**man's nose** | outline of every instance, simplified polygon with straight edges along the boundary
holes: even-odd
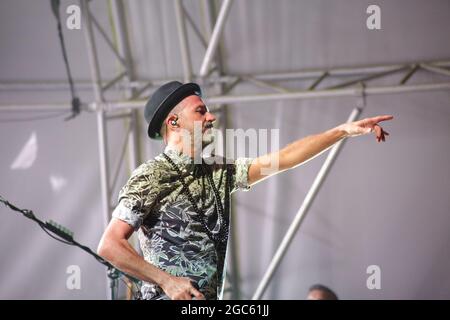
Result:
[[[213,123],[216,121],[216,117],[212,114],[213,113],[207,112],[206,121]]]

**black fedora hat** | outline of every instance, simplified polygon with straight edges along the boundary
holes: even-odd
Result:
[[[173,81],[163,85],[155,91],[147,103],[145,107],[144,115],[146,120],[149,124],[148,129],[148,136],[153,139],[160,139],[162,138],[160,134],[161,127],[164,120],[172,109],[181,101],[185,98],[191,95],[196,95],[201,97],[201,90],[199,85],[195,83],[187,83],[183,84],[177,81]]]

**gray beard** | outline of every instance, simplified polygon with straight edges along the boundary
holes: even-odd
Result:
[[[215,142],[215,136],[212,129],[213,128],[206,130],[204,134],[202,136],[202,146],[203,148]]]

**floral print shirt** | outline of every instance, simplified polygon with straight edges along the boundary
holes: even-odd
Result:
[[[192,158],[168,147],[164,151],[182,172],[182,178],[162,154],[140,165],[133,173],[119,193],[119,202],[113,213],[113,217],[122,220],[137,230],[141,249],[145,260],[159,268],[175,276],[188,277],[196,284],[207,299],[222,299],[225,270],[226,248],[217,251],[213,242],[208,236],[200,222],[192,217],[197,215],[179,179],[184,179],[197,206],[205,215],[205,221],[210,230],[217,232],[221,227],[215,206],[213,190],[204,174],[199,173]],[[252,159],[248,158],[239,158],[228,167],[230,178],[229,185],[232,193],[239,189],[247,191],[250,187],[248,181],[248,169]],[[223,158],[217,158],[215,163],[207,161],[215,185],[220,195],[223,207],[225,207],[225,183],[227,167]],[[144,282],[141,288],[142,299],[168,299],[161,288],[153,283]]]

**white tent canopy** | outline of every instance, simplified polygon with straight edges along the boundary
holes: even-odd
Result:
[[[345,0],[329,1],[252,1],[162,0],[121,2],[101,0],[79,2],[82,18],[81,31],[63,28],[68,58],[78,95],[82,102],[82,113],[72,120],[63,121],[70,113],[70,96],[56,26],[49,1],[1,1],[0,111],[1,171],[1,195],[20,207],[29,208],[45,220],[52,219],[74,231],[76,240],[95,249],[116,201],[118,191],[134,167],[162,151],[162,144],[147,139],[142,109],[147,97],[157,86],[169,80],[196,81],[202,85],[207,103],[217,112],[221,128],[280,129],[280,148],[295,139],[331,128],[345,121],[356,106],[362,109],[361,117],[392,113],[396,119],[385,127],[392,137],[386,144],[377,144],[369,137],[350,139],[342,149],[262,297],[274,299],[304,299],[309,286],[319,282],[332,288],[343,299],[448,299],[450,292],[448,243],[450,171],[445,169],[450,160],[449,98],[450,80],[450,3],[444,0],[418,1],[377,1],[381,11],[381,30],[368,30],[366,23],[370,1]],[[0,298],[101,299],[109,297],[104,268],[83,251],[54,242],[29,221],[2,206],[2,248]],[[235,195],[233,205],[234,224],[227,298],[251,298],[327,155],[322,155],[309,163],[254,186],[251,191]],[[371,266],[380,267],[381,289],[368,289]],[[68,289],[71,266],[78,266],[81,273],[81,288]],[[65,8],[74,3],[61,1],[61,17],[66,18]]]

